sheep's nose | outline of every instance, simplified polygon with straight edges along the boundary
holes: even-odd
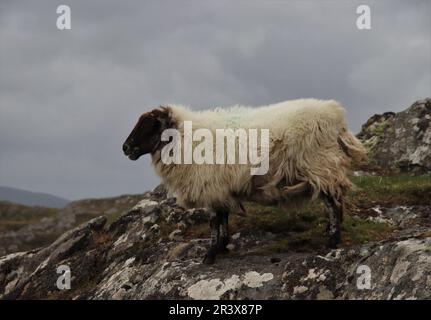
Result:
[[[126,153],[130,150],[130,146],[126,143],[124,143],[123,146],[123,152]]]

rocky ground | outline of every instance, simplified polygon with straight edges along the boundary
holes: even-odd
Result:
[[[109,225],[103,216],[91,220],[64,234],[49,246],[31,251],[11,254],[0,259],[0,298],[5,299],[170,299],[174,298],[185,299],[418,299],[431,298],[431,206],[425,202],[421,205],[397,205],[386,200],[383,205],[376,205],[372,199],[365,201],[355,192],[357,206],[350,208],[351,213],[344,222],[343,245],[337,250],[325,249],[324,227],[326,219],[318,205],[288,213],[248,204],[246,216],[232,215],[232,241],[229,254],[219,256],[215,264],[210,266],[200,263],[209,241],[206,211],[199,209],[183,211],[175,205],[174,199],[167,199],[162,186],[151,192],[146,193],[137,205]],[[71,271],[71,290],[59,290],[56,286],[59,265],[68,265]],[[362,281],[363,265],[370,270],[370,288],[359,289],[357,283]],[[425,194],[429,199],[429,187]],[[370,182],[369,189],[374,190]]]

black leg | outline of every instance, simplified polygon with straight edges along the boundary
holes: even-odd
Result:
[[[221,217],[220,234],[218,247],[220,252],[228,252],[228,249],[225,247],[228,245],[229,241],[229,231],[228,224],[229,210],[225,209],[225,210],[218,211]]]
[[[341,205],[337,205],[333,197],[324,194],[323,197],[324,202],[328,210],[329,220],[327,229],[329,236],[328,246],[331,248],[337,248],[337,246],[340,242],[341,238],[340,231],[340,225],[342,214],[342,209],[343,209]]]
[[[210,213],[210,226],[211,230],[210,247],[205,256],[203,260],[203,263],[208,264],[213,264],[215,260],[215,257],[217,253],[219,244],[220,230],[221,218],[220,214],[215,211],[216,210],[211,210]]]
[[[217,253],[222,252],[226,252],[229,250],[225,247],[229,244],[229,237],[228,222],[229,210],[224,208],[223,209],[211,210],[210,213],[210,224],[211,232],[210,247],[205,256],[202,263],[209,264],[214,263]]]

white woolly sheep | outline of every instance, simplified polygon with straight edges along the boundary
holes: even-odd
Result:
[[[155,170],[168,190],[176,195],[178,204],[184,208],[203,207],[210,209],[211,245],[204,259],[204,263],[213,263],[217,252],[224,251],[228,242],[228,213],[241,207],[241,200],[248,200],[266,204],[288,204],[290,193],[310,194],[312,199],[322,198],[329,211],[329,247],[335,248],[340,240],[340,224],[344,208],[344,195],[352,185],[347,176],[351,160],[360,161],[366,157],[366,152],[359,140],[347,129],[343,107],[334,100],[299,99],[256,108],[237,106],[227,109],[219,109],[204,111],[193,111],[185,107],[177,105],[164,106],[143,114],[123,145],[123,151],[132,160],[138,159],[141,155],[150,153]],[[212,131],[222,128],[269,129],[269,171],[263,175],[250,175],[251,164],[167,164],[162,161],[161,153],[163,148],[168,142],[161,140],[164,129],[176,129],[184,136],[184,121],[192,121],[193,129],[206,128]]]

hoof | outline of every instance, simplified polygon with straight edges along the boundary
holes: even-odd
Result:
[[[340,232],[333,233],[335,234],[330,235],[328,243],[328,247],[332,249],[336,249],[338,245],[339,244],[341,239],[340,234]]]
[[[218,250],[219,253],[223,254],[227,254],[231,251],[226,247],[220,247]]]
[[[214,264],[215,260],[215,255],[211,254],[206,254],[204,258],[203,259],[202,263],[205,264],[209,265]]]
[[[216,256],[217,251],[218,251],[216,247],[211,247],[206,254],[203,259],[202,263],[205,264],[214,264]]]
[[[326,226],[325,231],[325,235],[328,235],[329,237],[330,231],[330,226],[329,222]]]
[[[223,237],[225,238],[221,238],[218,243],[217,246],[220,248],[225,248],[229,243],[229,238],[227,237]]]

